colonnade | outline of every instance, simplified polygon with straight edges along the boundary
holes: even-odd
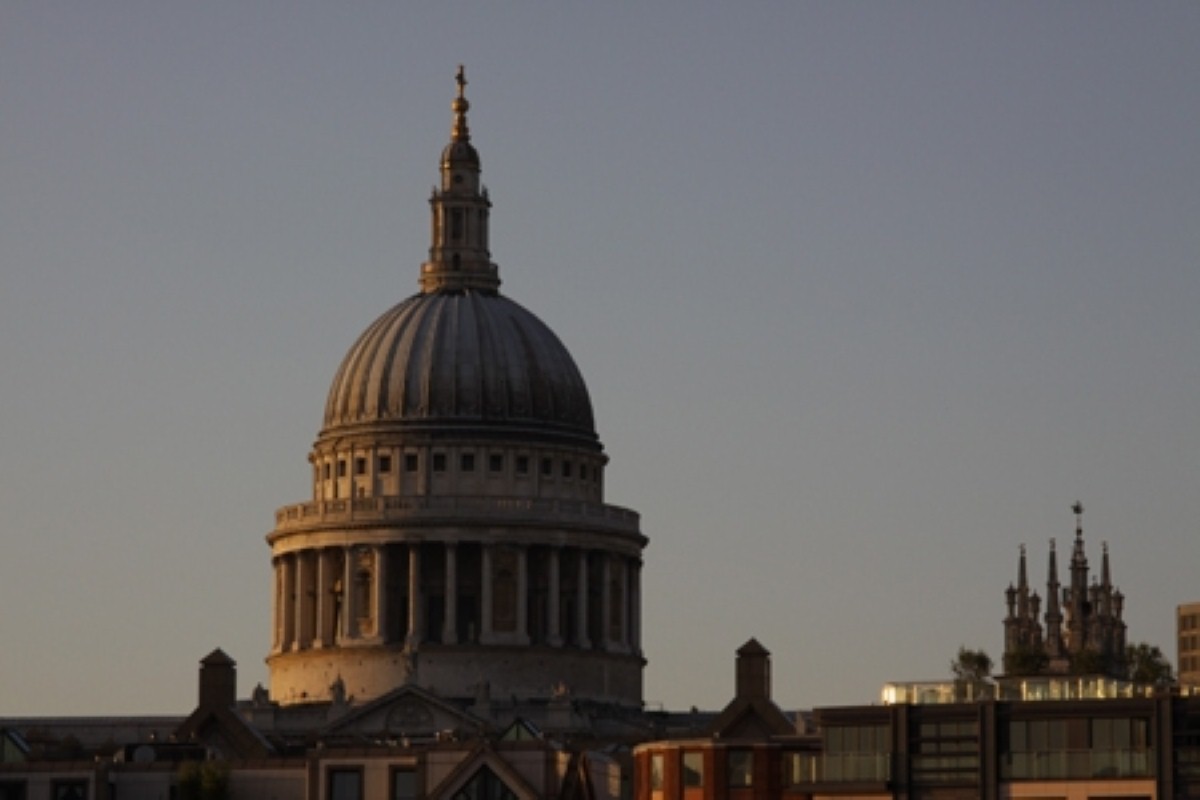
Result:
[[[537,645],[640,654],[640,557],[610,551],[575,547],[470,541],[454,542],[415,541],[313,548],[282,554],[274,558],[275,582],[273,654],[336,647],[403,644],[414,648],[421,643],[448,645]]]

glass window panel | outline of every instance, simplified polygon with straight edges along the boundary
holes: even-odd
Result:
[[[393,789],[392,800],[414,800],[418,797],[416,772],[411,769],[395,769],[392,774],[392,783]]]
[[[745,750],[733,750],[728,753],[728,785],[734,787],[747,787],[753,785],[753,752]]]
[[[360,771],[356,769],[331,769],[329,775],[329,794],[330,800],[362,800],[362,776]]]
[[[651,754],[650,777],[651,789],[657,791],[662,791],[664,783],[664,757],[662,753]]]
[[[704,767],[703,752],[685,752],[682,757],[683,783],[684,788],[700,788],[704,786]]]

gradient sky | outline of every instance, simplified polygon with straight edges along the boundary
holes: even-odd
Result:
[[[471,127],[494,203],[491,248],[507,293],[550,324],[586,375],[608,456],[607,501],[639,510],[649,542],[644,573],[645,698],[653,706],[719,708],[733,695],[733,651],[752,635],[774,652],[775,698],[787,708],[873,703],[884,681],[944,678],[960,644],[1001,656],[1004,595],[1025,542],[1032,580],[1043,594],[1049,538],[1068,548],[1078,498],[1093,566],[1107,540],[1132,640],[1156,643],[1174,660],[1174,606],[1200,599],[1200,10],[1197,3],[512,3],[8,2],[0,6],[0,611],[0,714],[188,713],[194,706],[198,660],[218,645],[238,661],[241,695],[266,678],[272,579],[266,536],[276,507],[310,498],[308,455],[335,369],[359,332],[412,292],[428,246],[428,196],[449,131],[456,65],[466,63]]]

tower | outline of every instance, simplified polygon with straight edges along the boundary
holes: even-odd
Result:
[[[326,401],[323,425],[310,452],[312,499],[277,510],[275,528],[268,536],[274,568],[273,642],[268,658],[271,699],[283,705],[329,701],[334,693],[364,702],[409,684],[450,699],[492,695],[534,700],[563,696],[633,707],[641,705],[640,590],[641,554],[646,543],[636,512],[604,503],[604,474],[608,460],[595,430],[589,393],[569,352],[544,322],[499,292],[500,278],[488,246],[491,204],[467,121],[466,79],[460,66],[449,142],[440,154],[440,181],[431,195],[431,244],[419,274],[420,291],[391,308],[365,329],[337,369]]]
[[[1089,570],[1082,530],[1083,505],[1077,502],[1071,507],[1077,519],[1070,566],[1070,585],[1064,589],[1059,583],[1055,540],[1050,540],[1047,580],[1047,607],[1043,618],[1045,631],[1038,620],[1038,600],[1036,594],[1029,596],[1025,565],[1025,551],[1022,545],[1018,570],[1018,586],[1006,589],[1007,615],[1005,619],[1005,670],[1011,674],[1049,673],[1054,674],[1101,672],[1116,676],[1120,674],[1126,647],[1126,626],[1122,619],[1124,596],[1112,585],[1108,545],[1104,543],[1100,579],[1089,585]]]

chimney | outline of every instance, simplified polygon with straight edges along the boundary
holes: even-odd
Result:
[[[736,698],[771,700],[770,652],[752,638],[736,651]]]
[[[236,663],[218,647],[202,660],[199,676],[199,708],[232,708],[236,702]]]

